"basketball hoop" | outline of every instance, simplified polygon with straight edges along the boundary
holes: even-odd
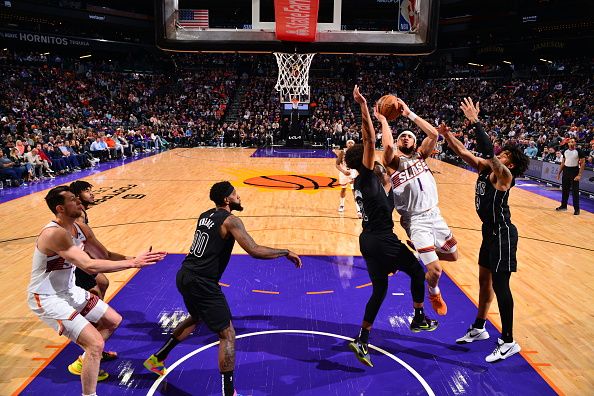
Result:
[[[299,103],[309,103],[310,99],[310,87],[308,83],[310,66],[315,53],[308,54],[288,53],[278,53],[274,52],[279,70],[277,82],[275,88],[280,94],[280,103],[291,103],[295,110]]]

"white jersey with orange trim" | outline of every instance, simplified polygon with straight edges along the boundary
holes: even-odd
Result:
[[[48,294],[58,294],[69,290],[74,287],[74,272],[75,266],[57,254],[49,257],[41,252],[36,245],[33,256],[31,279],[27,290],[31,293],[50,295]],[[84,244],[86,237],[78,225],[74,223],[77,232],[77,236],[72,238],[74,245],[84,251]],[[42,229],[54,227],[62,227],[53,220]]]
[[[415,152],[409,157],[400,154],[398,170],[390,175],[391,183],[394,193],[395,207],[399,214],[405,216],[424,212],[438,205],[438,194],[435,180],[429,167],[419,152]]]
[[[358,176],[358,174],[357,170],[352,169],[348,168],[345,161],[346,155],[348,148],[344,148],[343,150],[342,148],[343,154],[342,161],[341,163],[344,168],[350,172],[350,175],[348,176],[343,173],[339,171],[339,184],[344,188],[346,188],[346,184],[353,183],[354,179]],[[352,184],[351,187],[353,187]]]

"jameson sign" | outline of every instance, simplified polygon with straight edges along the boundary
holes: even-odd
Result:
[[[73,38],[65,36],[61,36],[28,32],[23,32],[0,30],[0,38],[9,41],[16,41],[40,44],[55,45],[65,47],[90,47],[90,43],[88,40]]]

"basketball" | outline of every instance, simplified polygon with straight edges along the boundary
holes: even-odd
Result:
[[[401,114],[402,110],[400,105],[397,100],[397,97],[393,95],[384,95],[379,99],[377,103],[378,105],[378,109],[379,113],[383,115],[389,121],[393,121]]]

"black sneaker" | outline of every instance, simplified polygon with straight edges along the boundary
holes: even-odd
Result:
[[[557,211],[567,211],[567,207],[565,206],[560,206],[555,209]]]
[[[358,360],[363,364],[370,367],[373,367],[370,356],[368,348],[368,344],[362,342],[357,338],[348,344],[350,349],[354,352]]]
[[[574,215],[579,215],[580,214],[580,210],[578,209],[574,211]]]
[[[430,319],[430,318],[425,315],[422,321],[417,321],[413,318],[410,325],[410,330],[414,332],[427,331],[434,331],[438,326],[438,322],[435,320]]]

